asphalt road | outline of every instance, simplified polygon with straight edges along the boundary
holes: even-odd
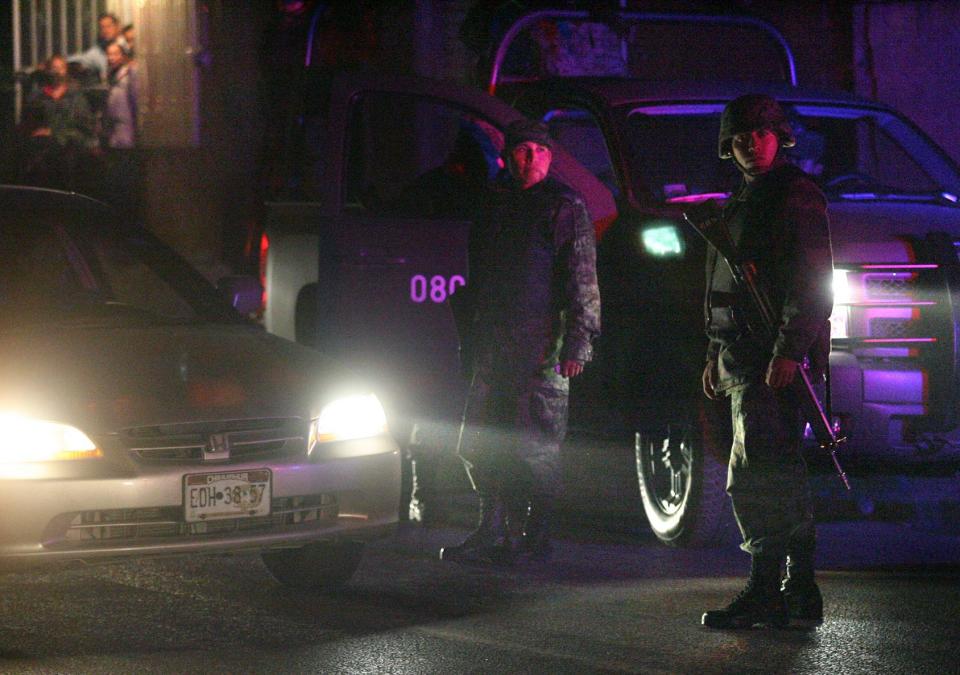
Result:
[[[156,672],[479,673],[641,672],[646,673],[957,673],[956,645],[960,636],[960,536],[920,532],[907,526],[864,522],[821,525],[819,558],[827,619],[818,630],[709,631],[698,626],[701,611],[725,604],[739,589],[749,561],[735,548],[673,550],[642,537],[597,538],[566,534],[551,565],[532,569],[471,569],[436,561],[435,549],[462,536],[463,530],[403,528],[396,537],[373,546],[349,588],[331,597],[288,590],[273,581],[255,555],[165,559],[39,575],[10,575],[0,578],[0,671],[110,673]]]

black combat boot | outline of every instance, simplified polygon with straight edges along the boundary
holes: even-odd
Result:
[[[821,593],[814,579],[814,562],[813,555],[808,553],[791,553],[787,555],[786,572],[781,588],[788,612],[791,625],[802,627],[814,627],[823,623],[823,601]]]
[[[516,554],[519,561],[524,562],[543,562],[549,559],[552,554],[553,549],[550,539],[553,512],[552,501],[544,498],[532,498],[529,504],[521,537],[516,548]]]
[[[481,497],[480,521],[477,529],[460,544],[442,548],[440,552],[440,560],[464,563],[491,564],[503,564],[511,562],[513,552],[510,538],[507,531],[506,510],[500,497]]]
[[[751,574],[746,587],[726,608],[705,612],[702,617],[702,625],[712,628],[728,629],[749,628],[758,625],[781,627],[787,626],[789,621],[786,606],[780,590],[780,558],[753,556],[751,563]]]

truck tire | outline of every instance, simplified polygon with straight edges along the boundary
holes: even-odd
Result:
[[[364,544],[359,542],[318,542],[294,549],[277,549],[264,551],[261,556],[264,563],[272,575],[280,582],[293,588],[316,591],[331,591],[336,590],[346,584],[355,572],[362,559]]]
[[[729,434],[720,411],[706,405],[698,405],[689,420],[654,426],[636,434],[636,464],[643,509],[652,531],[660,541],[671,546],[705,546],[725,543],[732,538],[735,528],[728,497],[725,491],[727,468],[725,459],[729,448]]]

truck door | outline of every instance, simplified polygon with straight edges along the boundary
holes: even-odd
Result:
[[[334,282],[320,289],[320,318],[336,328],[331,344],[354,365],[377,379],[395,420],[418,425],[422,433],[440,433],[443,446],[454,441],[465,389],[457,323],[470,276],[467,252],[471,223],[502,166],[499,156],[503,140],[502,127],[520,116],[508,106],[481,92],[458,89],[448,84],[407,79],[343,82],[333,88],[329,133],[328,180],[324,202],[331,206],[332,227],[321,239],[319,264],[335,269]],[[595,196],[599,187],[587,172],[565,156],[558,163],[561,179],[590,194],[594,203],[604,203],[609,218],[613,199]]]
[[[496,128],[473,112],[414,93],[368,89],[351,98],[345,110],[340,205],[326,256],[336,268],[336,296],[332,300],[336,350],[349,355],[352,364],[378,380],[395,423],[411,428],[416,421],[420,433],[434,436],[420,442],[452,444],[464,390],[459,351],[460,342],[451,297],[468,284],[467,245],[471,221],[482,194],[497,170]]]

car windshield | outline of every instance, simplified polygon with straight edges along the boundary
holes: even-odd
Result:
[[[813,176],[830,199],[944,199],[954,202],[960,191],[960,179],[955,168],[934,145],[906,121],[887,111],[863,108],[805,104],[784,106],[798,143],[787,151],[788,159]],[[685,104],[681,105],[650,105],[632,109],[628,117],[628,141],[635,164],[634,171],[639,184],[635,186],[638,195],[647,195],[658,201],[690,201],[702,196],[728,193],[738,184],[739,174],[733,162],[720,160],[717,155],[717,141],[722,104]]]
[[[172,323],[231,320],[236,318],[209,285],[168,249],[144,232],[109,227],[101,223],[103,214],[52,208],[37,209],[5,208],[0,213],[0,310],[4,315],[3,328],[40,322],[127,323]]]

